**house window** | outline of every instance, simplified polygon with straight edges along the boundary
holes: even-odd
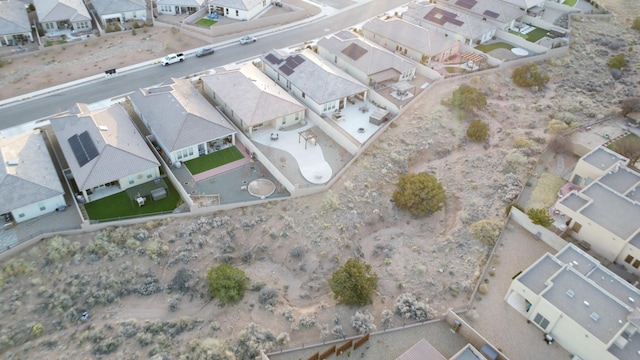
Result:
[[[147,177],[146,175],[147,179],[148,179],[152,178],[153,174],[152,176],[152,170],[147,170]]]
[[[133,184],[134,184],[134,176],[130,175],[128,178],[128,181],[130,185]]]
[[[286,124],[286,117],[283,117],[282,120],[281,124],[284,125]]]
[[[17,217],[21,218],[25,217],[25,214],[23,213],[21,213],[17,215],[19,216]]]
[[[631,265],[635,268],[638,269],[640,266],[640,260],[635,260],[633,264]]]
[[[288,79],[286,82],[286,88],[290,90],[291,90],[291,83]]]
[[[182,153],[183,152],[179,151],[176,153],[177,157],[178,160],[182,159]]]
[[[299,119],[299,117],[300,113],[296,112],[295,115],[295,121],[298,121]]]
[[[301,95],[302,98],[306,98],[306,95],[303,91]]]
[[[40,211],[44,211],[46,208],[44,202],[38,202],[37,204],[40,210]]]
[[[235,13],[236,17],[240,16],[239,15],[239,10],[236,10]]]
[[[545,318],[539,313],[534,317],[534,322],[539,325],[542,329],[546,329],[549,324],[549,320],[548,320]]]
[[[193,146],[192,148],[191,146],[188,150],[189,154],[189,156],[193,156],[194,154]]]
[[[627,263],[631,264],[631,263],[633,260],[634,259],[633,256],[629,255],[628,254],[624,261]]]

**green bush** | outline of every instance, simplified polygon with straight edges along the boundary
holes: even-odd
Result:
[[[512,202],[508,203],[505,209],[505,216],[509,216],[512,206],[524,213],[526,213],[526,212],[523,206],[514,201],[515,202]]]
[[[419,216],[427,216],[442,209],[446,200],[446,194],[442,184],[438,181],[436,177],[423,172],[424,173],[410,173],[400,176],[394,192],[391,198],[399,208],[409,211],[411,214]]]
[[[632,29],[636,30],[640,30],[640,16],[638,17],[636,17],[633,22]]]
[[[542,88],[550,79],[548,75],[544,75],[540,73],[536,64],[529,63],[515,69],[512,74],[512,80],[516,86],[523,87],[530,87],[538,89]]]
[[[474,119],[476,120],[471,121],[467,129],[466,134],[469,139],[476,142],[482,142],[486,140],[488,133],[488,125],[484,122],[478,119]]]
[[[485,108],[487,104],[486,96],[478,89],[474,87],[466,85],[462,85],[452,93],[451,105],[454,110],[459,113],[458,118],[462,118],[464,114],[477,110],[481,110]]]
[[[626,62],[624,54],[619,54],[610,59],[610,60],[608,64],[610,68],[614,68],[619,70],[623,68],[625,66]]]
[[[470,232],[473,237],[478,240],[484,244],[489,246],[493,246],[496,242],[500,234],[500,232],[503,226],[503,222],[498,220],[483,219],[474,223],[470,225]]]
[[[139,21],[134,21],[133,24],[133,29],[139,29],[141,27],[139,23],[137,22]]]
[[[243,298],[245,290],[248,284],[248,279],[244,271],[229,264],[223,264],[212,267],[207,276],[211,298],[218,298],[221,305],[238,302]]]
[[[40,336],[43,332],[44,328],[42,324],[40,323],[35,323],[31,325],[31,328],[30,333],[32,337],[36,337]]]
[[[532,223],[538,225],[542,226],[547,227],[553,224],[553,220],[548,214],[547,209],[541,208],[532,208],[528,210],[527,214]]]
[[[374,290],[377,290],[378,280],[377,275],[373,272],[370,265],[357,259],[351,258],[340,268],[335,271],[329,281],[329,285],[337,299],[348,305],[366,305],[371,303]]]

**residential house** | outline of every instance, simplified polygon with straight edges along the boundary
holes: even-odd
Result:
[[[534,17],[540,18],[544,13],[544,9],[546,0],[501,0],[508,3],[518,7],[521,11],[526,11],[527,15]],[[562,3],[562,0],[552,0],[553,2],[557,2]]]
[[[572,176],[572,182],[583,188],[579,191],[572,191],[556,203],[555,210],[566,217],[567,231],[569,235],[607,260],[623,265],[630,272],[640,276],[640,174],[626,166],[627,159],[604,147],[599,147],[582,157],[577,164]]]
[[[425,28],[452,39],[459,41],[463,44],[472,46],[477,44],[484,43],[492,39],[496,32],[496,27],[492,24],[467,14],[455,9],[445,7],[438,5],[422,2],[420,3],[409,3],[407,11],[403,13],[403,19],[414,24]]]
[[[366,99],[368,89],[332,64],[322,59],[310,49],[306,49],[299,53],[286,54],[273,50],[262,56],[262,71],[286,89],[310,109],[319,115],[323,115],[335,112],[343,108],[348,98],[354,96]]]
[[[531,339],[531,341],[554,341],[571,353],[582,359],[614,360],[637,359],[640,348],[640,310],[636,302],[640,301],[640,291],[573,244],[569,244],[555,255],[546,254],[514,278],[505,297],[506,301],[535,326],[544,332],[540,339]]]
[[[441,34],[435,32],[408,22],[396,17],[392,17],[387,19],[374,18],[364,24],[362,28],[364,37],[384,47],[389,50],[403,55],[425,65],[429,65],[433,62],[442,62],[451,56],[458,54],[460,50],[460,42],[454,40]]]
[[[327,37],[320,39],[317,43],[318,54],[361,82],[377,90],[402,81],[411,81],[416,75],[416,64],[375,44],[362,39],[356,33],[344,30]]]
[[[252,136],[253,132],[263,127],[269,127],[275,129],[300,123],[305,117],[305,107],[254,65],[249,64],[235,69],[220,69],[214,74],[202,77],[204,91],[234,123],[248,135]]]
[[[156,2],[158,14],[178,15],[183,14],[192,14],[200,9],[204,6],[205,0],[157,0]]]
[[[92,111],[86,104],[77,104],[70,114],[51,119],[51,125],[69,170],[84,201],[89,202],[159,178],[159,163],[142,136],[138,131],[124,108],[118,104],[104,109]]]
[[[187,79],[174,78],[156,87],[140,89],[130,95],[134,109],[146,127],[153,135],[155,141],[170,163],[184,162],[229,146],[235,145],[235,131],[232,126],[203,96]]]
[[[33,42],[31,27],[28,16],[27,11],[25,7],[25,3],[18,1],[8,0],[10,1],[0,1],[0,47],[7,45],[19,45],[27,41]]]
[[[423,338],[402,354],[395,360],[416,360],[420,359],[437,360],[447,360],[445,356],[436,349],[433,345]],[[487,345],[483,348],[483,352],[479,351],[471,344],[467,344],[449,359],[450,360],[484,360],[497,358],[497,354],[493,348],[489,345]],[[485,357],[484,352],[488,353],[487,357]]]
[[[444,0],[440,3],[444,6],[461,11],[491,24],[502,30],[508,30],[514,26],[517,19],[521,19],[527,13],[519,7],[501,0]]]
[[[93,29],[92,20],[88,10],[82,0],[34,0],[34,4],[39,22],[46,33],[54,33],[68,31],[85,31]]]
[[[121,24],[127,21],[135,21],[146,22],[147,14],[147,8],[145,0],[92,0],[91,2],[98,16],[101,23],[105,26],[110,23],[119,23]]]
[[[64,197],[64,190],[53,162],[42,135],[39,131],[25,133],[6,138],[0,138],[0,214],[10,214],[15,222],[19,223],[52,212],[61,207],[66,205]]]
[[[254,18],[270,6],[272,5],[272,0],[212,0],[208,2],[209,13],[217,12],[219,16],[223,16],[237,20],[249,20]]]

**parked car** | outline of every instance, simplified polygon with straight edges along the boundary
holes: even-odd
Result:
[[[213,52],[215,52],[213,48],[207,47],[209,48],[202,48],[196,51],[195,55],[197,56],[195,57],[200,57],[210,55],[215,53]]]
[[[161,64],[164,66],[172,64],[177,62],[181,62],[184,61],[184,54],[182,53],[176,53],[178,54],[173,53],[166,56],[161,60]]]
[[[240,44],[243,44],[241,45],[252,43],[257,41],[257,39],[253,36],[245,36],[240,39]]]

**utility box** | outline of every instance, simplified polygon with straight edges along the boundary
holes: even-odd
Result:
[[[151,195],[153,201],[155,201],[163,199],[167,197],[167,193],[166,189],[162,188],[158,188],[151,191],[150,195]]]

